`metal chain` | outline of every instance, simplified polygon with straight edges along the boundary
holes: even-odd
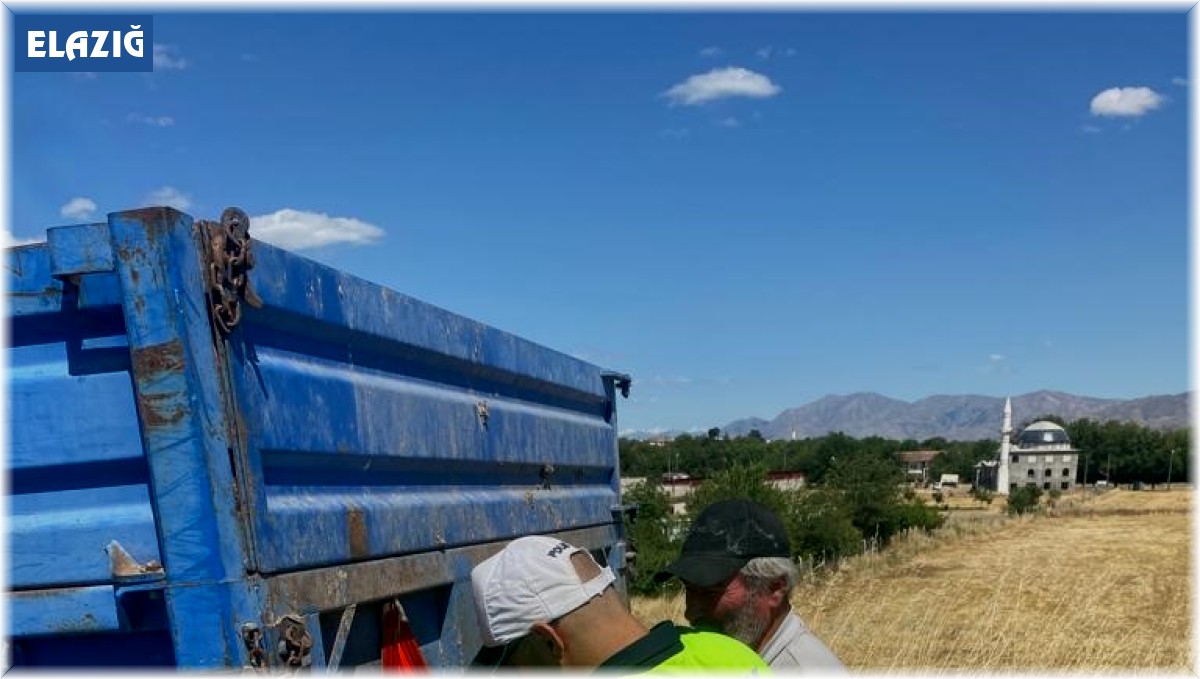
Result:
[[[288,668],[296,668],[307,667],[311,665],[311,654],[313,642],[303,622],[294,616],[285,616],[276,628],[279,632],[278,655],[284,666]]]
[[[200,222],[210,235],[210,298],[212,319],[223,336],[228,336],[241,320],[242,312],[240,304],[242,300],[256,308],[262,307],[262,303],[249,284],[248,272],[254,265],[252,242],[249,236],[249,218],[243,210],[231,207],[223,211],[220,223]]]

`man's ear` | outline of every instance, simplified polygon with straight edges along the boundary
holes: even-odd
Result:
[[[787,601],[788,597],[787,578],[777,578],[771,581],[768,589],[765,595],[772,609],[778,608]]]
[[[553,626],[545,622],[536,622],[531,626],[530,633],[533,638],[531,642],[542,646],[539,652],[543,652],[561,665],[566,651],[566,644],[564,639]]]

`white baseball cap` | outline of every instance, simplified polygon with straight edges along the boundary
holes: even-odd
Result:
[[[477,565],[472,571],[471,576],[476,612],[485,646],[500,646],[526,636],[534,623],[555,620],[577,609],[598,596],[615,581],[615,575],[609,567],[601,568],[599,574],[587,582],[581,582],[570,557],[581,552],[592,558],[586,550],[568,544],[556,538],[541,536],[530,536],[514,540],[501,551]]]

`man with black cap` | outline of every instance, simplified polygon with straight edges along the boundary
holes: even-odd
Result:
[[[714,628],[754,648],[773,669],[792,672],[813,671],[823,673],[845,673],[845,666],[807,627],[791,607],[790,597],[800,575],[791,557],[788,534],[781,520],[766,507],[746,499],[735,499],[715,503],[704,510],[693,523],[678,558],[654,577],[661,582],[678,576],[685,584],[686,600],[685,617],[697,628]]]

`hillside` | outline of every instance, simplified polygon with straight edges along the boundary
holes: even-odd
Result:
[[[875,393],[868,392],[845,395],[829,395],[806,405],[785,410],[771,420],[749,418],[729,423],[721,429],[733,436],[744,435],[754,428],[770,439],[814,437],[837,431],[860,438],[874,435],[888,438],[921,440],[936,437],[952,440],[977,440],[996,437],[1002,422],[1004,398],[975,395],[938,395],[911,402],[894,399]],[[1037,416],[1056,415],[1068,421],[1084,418],[1132,422],[1159,429],[1185,428],[1189,425],[1189,393],[1146,397],[1126,400],[1097,398],[1044,390],[1013,397],[1013,419],[1015,427]]]

